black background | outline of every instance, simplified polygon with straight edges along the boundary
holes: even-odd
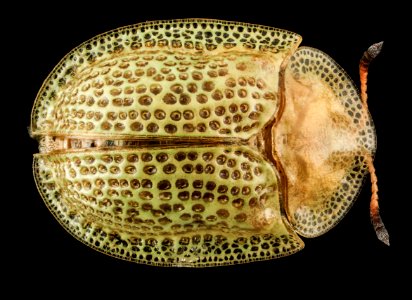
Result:
[[[12,192],[12,196],[3,199],[12,206],[4,209],[10,218],[2,229],[6,234],[6,264],[10,266],[8,281],[23,285],[34,283],[33,292],[46,295],[55,287],[70,296],[76,296],[80,287],[94,293],[111,291],[123,295],[126,290],[137,296],[139,292],[150,292],[150,296],[158,296],[166,292],[171,296],[187,297],[204,296],[209,298],[235,291],[253,292],[256,296],[265,291],[271,297],[280,291],[292,294],[303,291],[306,295],[324,295],[326,288],[332,288],[335,293],[330,295],[354,294],[356,287],[370,292],[387,290],[393,293],[399,290],[402,270],[406,270],[410,260],[400,260],[400,250],[405,237],[399,232],[402,226],[402,203],[408,200],[400,186],[394,159],[400,161],[393,149],[400,145],[393,132],[399,125],[397,114],[398,107],[393,105],[394,59],[398,54],[398,44],[390,30],[392,23],[389,9],[370,14],[369,7],[351,6],[327,7],[302,5],[292,2],[284,5],[266,4],[262,1],[228,4],[231,8],[222,8],[223,4],[201,1],[162,4],[152,1],[142,4],[137,1],[132,5],[117,0],[107,5],[100,3],[86,9],[83,3],[62,3],[55,7],[37,5],[33,8],[23,5],[10,11],[13,21],[4,28],[9,41],[3,49],[8,55],[19,59],[4,59],[12,65],[10,73],[14,87],[8,101],[15,113],[5,114],[8,128],[13,128],[13,148],[8,148],[7,162],[15,162],[3,187]],[[358,199],[346,217],[328,233],[316,239],[304,239],[305,249],[294,255],[280,259],[241,265],[202,269],[162,268],[135,264],[115,259],[92,250],[70,236],[49,213],[36,189],[31,171],[32,154],[37,152],[37,143],[27,134],[32,104],[43,81],[51,70],[67,52],[89,38],[117,27],[149,20],[200,17],[247,22],[277,27],[296,32],[303,36],[302,45],[318,48],[333,57],[358,84],[358,63],[362,54],[370,44],[385,40],[383,51],[370,68],[369,85],[369,107],[375,123],[378,139],[378,148],[375,164],[379,180],[381,213],[391,237],[391,246],[387,247],[377,239],[369,219],[370,186],[367,181]],[[188,292],[187,287],[195,288],[195,292]],[[17,166],[13,157],[18,157]]]

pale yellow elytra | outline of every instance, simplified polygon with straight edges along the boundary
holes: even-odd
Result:
[[[108,255],[134,262],[163,266],[205,267],[272,259],[292,254],[302,249],[305,245],[299,236],[316,237],[328,231],[340,221],[352,206],[367,174],[371,173],[372,188],[371,217],[379,238],[389,244],[388,235],[379,216],[376,177],[372,162],[376,147],[376,135],[366,101],[366,82],[369,62],[379,53],[382,43],[375,44],[365,52],[360,64],[361,78],[361,96],[343,69],[327,55],[316,49],[299,46],[302,37],[292,32],[264,26],[216,20],[187,19],[149,22],[120,28],[97,36],[75,48],[64,57],[44,82],[35,101],[31,117],[31,135],[39,141],[39,153],[34,155],[33,170],[38,189],[50,211],[68,232],[85,244]]]

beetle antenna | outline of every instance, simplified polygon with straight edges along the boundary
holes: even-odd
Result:
[[[389,246],[389,235],[387,230],[382,220],[379,212],[378,193],[378,189],[376,172],[372,161],[372,157],[368,156],[367,161],[371,179],[371,186],[372,193],[370,205],[370,215],[372,223],[378,238],[380,240],[384,243]]]
[[[367,107],[367,80],[369,65],[374,58],[380,53],[383,45],[383,40],[382,42],[376,43],[370,46],[367,51],[365,51],[360,61],[360,65],[359,66],[360,70],[361,92],[361,99],[366,109]]]
[[[374,167],[372,157],[368,154],[367,160],[371,181],[371,187],[372,193],[370,205],[370,215],[372,223],[378,238],[380,240],[384,243],[389,246],[389,235],[384,225],[379,212],[378,193],[378,189],[376,171]],[[379,42],[374,44],[367,49],[364,53],[360,61],[360,65],[359,66],[360,70],[361,92],[361,99],[363,103],[365,111],[367,108],[367,79],[369,66],[371,62],[380,52],[382,48],[383,42]]]

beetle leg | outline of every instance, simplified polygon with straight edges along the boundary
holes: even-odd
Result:
[[[372,188],[372,193],[370,205],[370,214],[372,223],[379,240],[383,242],[387,245],[389,245],[389,235],[384,225],[379,212],[378,193],[378,189],[376,171],[373,164],[373,161],[370,155],[368,155],[367,160],[371,181]],[[367,82],[368,70],[370,62],[379,54],[382,48],[383,42],[379,42],[374,44],[367,49],[364,53],[360,61],[360,67],[361,95],[361,99],[363,103],[365,111],[367,108]]]

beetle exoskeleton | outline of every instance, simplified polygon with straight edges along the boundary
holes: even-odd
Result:
[[[349,77],[330,57],[318,50],[306,47],[298,48],[301,38],[298,34],[275,28],[225,21],[193,19],[149,22],[121,28],[96,36],[68,53],[45,80],[32,110],[31,133],[40,142],[40,153],[34,155],[34,174],[38,188],[48,208],[67,231],[87,245],[106,254],[136,262],[165,266],[213,266],[276,258],[294,253],[302,249],[304,245],[298,235],[313,237],[323,234],[339,222],[354,202],[376,148],[375,133],[371,118]]]

